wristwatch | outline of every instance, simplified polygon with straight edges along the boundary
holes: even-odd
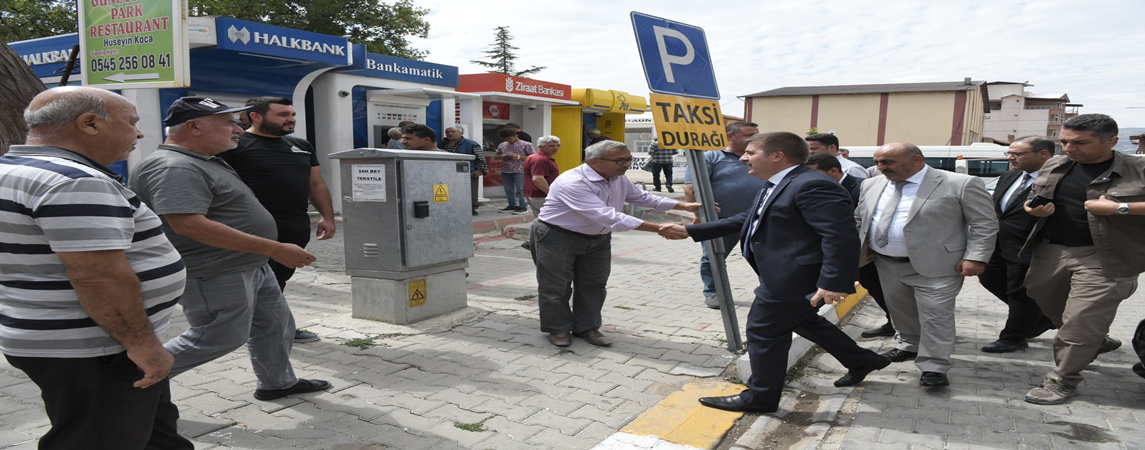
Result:
[[[1116,212],[1122,215],[1126,215],[1130,213],[1130,208],[1128,203],[1123,202],[1121,203],[1120,203],[1116,209]]]

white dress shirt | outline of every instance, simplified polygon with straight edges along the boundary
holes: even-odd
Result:
[[[1004,212],[1008,206],[1014,199],[1010,198],[1016,194],[1023,183],[1022,182],[1024,175],[1018,177],[1010,187],[1002,198],[1002,202],[1000,206]],[[1025,172],[1026,175],[1030,175],[1030,179],[1029,183],[1031,186],[1038,176],[1038,171],[1033,172]]]
[[[895,193],[895,182],[888,182],[880,196],[868,232],[868,242],[871,250],[882,255],[892,257],[909,257],[903,229],[913,202],[929,167],[924,165],[923,169],[907,179],[907,184],[902,187],[902,194],[896,209],[893,213],[893,222],[888,232],[889,240],[885,247],[879,247],[875,242],[875,235],[880,221],[883,217],[884,209]]]
[[[767,191],[761,201],[755,213],[755,219],[749,229],[748,237],[750,238],[756,230],[761,219],[764,207],[767,203],[768,199],[778,185],[788,173],[798,166],[792,166],[777,173],[767,179],[767,180],[775,185]]]

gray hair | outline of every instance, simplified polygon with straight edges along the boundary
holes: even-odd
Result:
[[[111,116],[108,112],[105,99],[96,94],[88,92],[79,91],[65,95],[42,106],[34,111],[26,108],[24,116],[29,128],[42,137],[50,138],[55,137],[59,129],[74,121],[82,115],[90,113],[105,121],[111,121]],[[36,128],[48,128],[38,130]]]
[[[401,128],[397,127],[392,127],[387,131],[387,135],[391,138],[401,138],[403,135]]]
[[[537,139],[537,146],[542,147],[546,145],[551,142],[555,142],[559,145],[561,142],[559,137],[549,135],[547,136],[543,136]]]
[[[587,134],[592,135],[598,134],[602,134],[599,129],[593,128],[595,129],[592,129],[588,130]]]
[[[905,151],[905,154],[909,157],[917,156],[924,157],[923,153],[919,147],[913,144],[909,143],[903,143],[903,147]]]
[[[584,157],[586,161],[590,159],[598,159],[615,150],[626,150],[628,149],[627,145],[622,142],[610,140],[606,140],[595,144],[594,144],[586,148]]]

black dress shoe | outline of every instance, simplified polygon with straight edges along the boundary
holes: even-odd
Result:
[[[980,349],[984,352],[993,353],[1002,353],[1013,352],[1028,348],[1028,343],[1024,340],[1000,340],[985,345]]]
[[[271,390],[257,389],[253,395],[256,399],[266,401],[281,398],[289,395],[296,394],[314,392],[325,390],[332,386],[329,382],[322,380],[315,380],[299,379],[295,385],[289,388],[283,389]]]
[[[888,322],[878,328],[862,332],[861,336],[865,338],[884,337],[889,337],[895,335],[895,331],[893,327],[890,322]]]
[[[919,383],[920,386],[927,387],[932,387],[949,386],[950,383],[945,373],[931,372],[922,372]]]
[[[912,352],[901,350],[896,348],[882,354],[880,355],[888,359],[892,362],[902,362],[908,360],[912,360],[916,358],[918,352]]]
[[[778,406],[761,406],[751,404],[745,401],[738,395],[719,397],[705,397],[699,398],[699,402],[705,406],[717,409],[736,412],[751,412],[768,413],[777,412]]]
[[[860,369],[848,371],[845,375],[834,382],[834,386],[841,387],[853,386],[861,382],[872,372],[889,366],[891,362],[887,357],[879,356],[876,360],[872,362]]]

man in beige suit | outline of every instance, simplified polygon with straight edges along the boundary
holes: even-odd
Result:
[[[880,279],[898,342],[898,347],[882,355],[896,362],[912,359],[921,371],[920,385],[926,387],[950,385],[946,374],[952,366],[951,356],[955,338],[955,298],[961,289],[964,277],[981,274],[994,249],[998,226],[991,198],[980,178],[935,169],[926,165],[921,150],[912,143],[891,143],[878,148],[873,156],[881,175],[863,182],[855,214],[862,242],[860,264],[865,264],[873,259],[879,271]]]

